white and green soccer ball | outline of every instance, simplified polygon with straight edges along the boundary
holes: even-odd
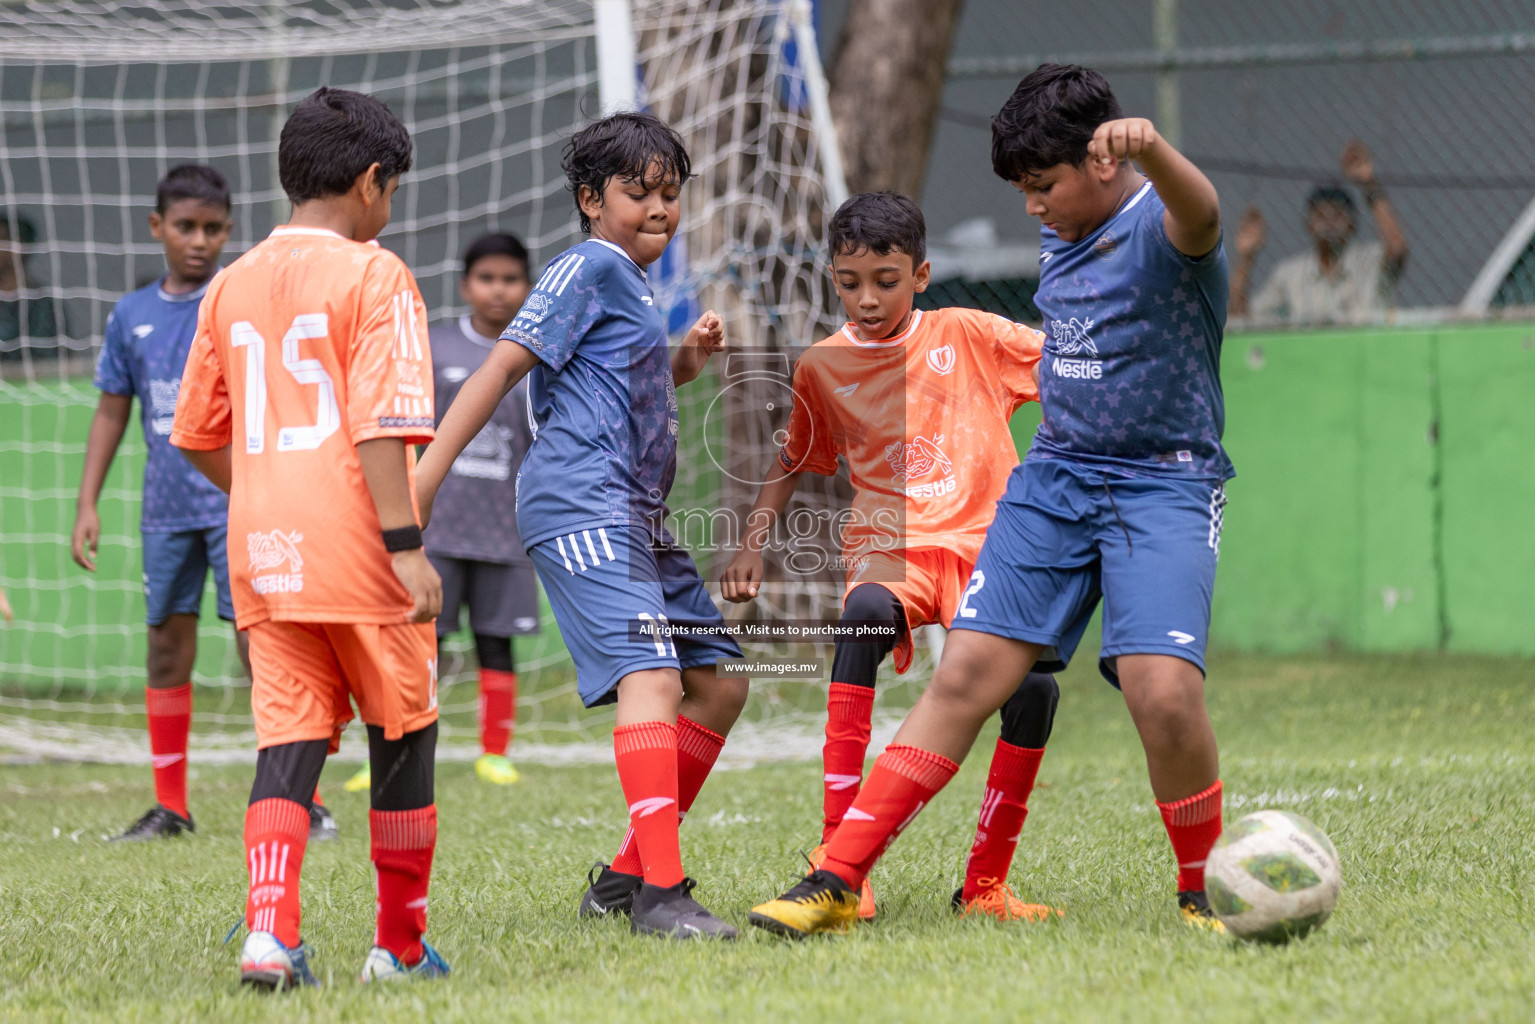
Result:
[[[1263,810],[1248,815],[1227,827],[1210,852],[1205,865],[1206,893],[1211,906],[1230,933],[1244,939],[1267,942],[1284,942],[1304,936],[1320,926],[1330,915],[1340,894],[1341,876],[1336,849],[1326,834],[1306,818],[1288,811]]]

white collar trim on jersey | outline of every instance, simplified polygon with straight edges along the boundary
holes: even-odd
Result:
[[[588,239],[598,244],[603,245],[611,249],[633,265],[640,273],[642,277],[648,281],[648,275],[646,269],[641,267],[618,245],[608,240],[596,238]]]
[[[351,240],[330,229],[287,226],[279,226],[272,230],[271,237],[282,235],[303,235],[325,237],[332,237],[344,240]]]
[[[487,349],[493,348],[499,338],[488,338],[479,334],[472,326],[472,317],[466,313],[459,318],[459,324],[461,331],[466,339],[473,343]]]
[[[182,303],[200,299],[206,292],[214,277],[211,277],[200,287],[190,292],[179,294],[172,294],[165,291],[163,285],[166,278],[162,277],[157,284],[157,291],[159,298],[163,301],[171,303]],[[221,268],[216,270],[214,276],[221,272]]]
[[[1122,207],[1115,213],[1114,218],[1133,209],[1152,189],[1152,184],[1148,179],[1141,187],[1133,197]]]
[[[869,342],[858,339],[851,328],[852,324],[844,324],[843,332],[848,340],[858,347],[871,348],[881,348],[902,345],[917,331],[924,311],[914,308],[911,322],[907,330],[897,338]]]

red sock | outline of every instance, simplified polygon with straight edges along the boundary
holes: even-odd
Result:
[[[933,796],[948,783],[958,769],[955,762],[934,753],[912,746],[890,745],[876,760],[865,785],[830,840],[822,866],[840,877],[856,891],[877,859]]]
[[[1027,816],[1027,804],[1044,750],[1019,747],[998,739],[992,760],[973,845],[967,864],[962,899],[969,900],[996,883],[1006,881],[1022,827]]]
[[[1204,868],[1207,854],[1222,831],[1221,782],[1217,779],[1210,787],[1194,795],[1169,803],[1157,802],[1178,862],[1178,891],[1202,891],[1204,887]]]
[[[280,798],[267,798],[250,805],[246,811],[244,835],[250,878],[245,924],[250,931],[272,932],[282,944],[290,948],[297,946],[300,940],[299,879],[309,832],[309,812],[302,804]]]
[[[614,728],[614,744],[617,769],[630,814],[630,822],[643,864],[642,871],[645,881],[653,886],[672,887],[683,879],[678,836],[678,726],[670,722],[650,721]]]
[[[317,786],[312,799],[314,804],[321,807],[325,806],[319,790]]]
[[[479,672],[480,695],[479,714],[481,745],[484,753],[505,756],[515,725],[515,710],[517,687],[517,677],[515,672],[481,668]]]
[[[164,689],[146,688],[146,707],[157,802],[184,817],[188,817],[186,774],[186,758],[192,706],[191,685],[187,684]]]
[[[823,820],[822,843],[827,842],[858,794],[871,733],[872,712],[875,692],[873,687],[833,682],[829,689],[827,709],[828,713],[823,750]]]
[[[406,811],[370,810],[371,858],[375,867],[377,883],[377,918],[375,944],[393,953],[404,966],[415,964],[422,957],[421,938],[427,928],[427,897],[437,832],[437,816],[435,804]]]
[[[679,824],[690,809],[715,763],[725,741],[722,736],[680,715],[678,721],[678,818]],[[610,866],[612,870],[634,875],[643,874],[643,868],[633,827],[626,832],[613,862]]]

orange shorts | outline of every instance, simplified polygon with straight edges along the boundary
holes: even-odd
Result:
[[[863,584],[876,583],[890,591],[903,605],[907,628],[893,649],[897,673],[904,673],[910,665],[913,655],[911,631],[923,625],[937,623],[947,627],[951,622],[963,598],[974,568],[974,562],[948,549],[932,547],[875,552],[867,556],[865,562],[849,574],[843,597],[844,603],[853,589]]]
[[[353,716],[348,697],[355,700],[360,717],[367,724],[382,727],[390,740],[426,727],[438,718],[436,637],[434,624],[349,624],[263,621],[249,628],[253,680],[251,702],[259,749],[292,742],[335,738]]]

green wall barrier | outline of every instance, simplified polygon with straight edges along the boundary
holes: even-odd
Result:
[[[1226,443],[1240,475],[1231,482],[1212,627],[1214,646],[1256,651],[1405,651],[1440,650],[1535,654],[1535,634],[1527,626],[1535,589],[1535,542],[1525,524],[1535,501],[1535,474],[1528,449],[1535,434],[1535,326],[1531,325],[1475,325],[1429,328],[1231,336],[1226,343],[1222,370],[1228,415]]]
[[[1535,541],[1531,520],[1535,507],[1535,403],[1535,324],[1497,326],[1442,335],[1438,355],[1441,413],[1443,585],[1447,626],[1446,645],[1450,650],[1526,654],[1535,652]]]
[[[1239,475],[1230,482],[1211,634],[1215,645],[1254,650],[1405,650],[1437,647],[1440,612],[1435,564],[1434,452],[1431,365],[1435,336],[1422,331],[1230,337],[1222,360],[1227,418],[1226,444]]]

